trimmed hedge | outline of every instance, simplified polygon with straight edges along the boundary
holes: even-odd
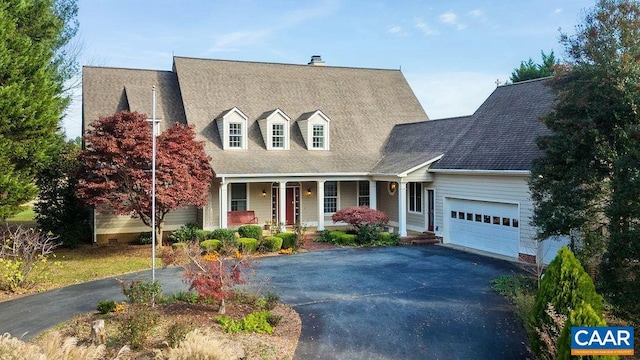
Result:
[[[173,243],[184,242],[188,242],[196,240],[198,230],[201,230],[199,225],[192,223],[188,223],[183,225],[179,228],[173,231],[169,236],[169,240]]]
[[[200,243],[201,248],[206,251],[209,252],[217,251],[221,248],[222,244],[223,243],[219,240],[215,239],[208,239],[210,240],[205,240],[201,242]]]
[[[296,234],[294,233],[279,233],[275,236],[283,239],[282,248],[285,249],[291,248],[295,249],[296,245]]]
[[[238,247],[239,249],[242,253],[253,253],[257,251],[258,247],[258,240],[254,238],[240,238],[237,240],[239,245]]]
[[[214,239],[213,234],[213,232],[209,230],[205,230],[199,229],[196,232],[196,240],[197,238],[198,242],[202,242],[202,241]]]
[[[238,228],[238,232],[241,238],[253,238],[258,240],[262,239],[262,227],[257,225],[243,225]]]
[[[236,240],[236,231],[232,229],[221,228],[217,229],[216,229],[211,232],[211,238],[214,239],[220,240],[224,243],[235,242]]]
[[[264,237],[262,241],[263,243],[264,248],[268,251],[274,252],[278,251],[282,248],[283,240],[282,238],[274,236],[266,236],[268,237]]]
[[[349,234],[343,233],[337,240],[337,244],[340,245],[353,246],[357,244],[357,235],[355,234]]]
[[[173,249],[176,250],[182,249],[183,250],[187,248],[188,244],[187,242],[175,242],[177,243],[173,243],[172,246]]]

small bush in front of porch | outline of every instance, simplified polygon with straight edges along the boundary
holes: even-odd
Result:
[[[375,245],[384,246],[396,246],[400,244],[400,238],[399,234],[395,233],[385,232],[378,232],[378,237],[374,242]]]
[[[220,240],[215,239],[211,239],[209,240],[205,240],[200,242],[200,245],[203,250],[210,253],[220,250],[222,243]]]
[[[258,248],[258,240],[254,238],[240,238],[238,239],[239,249],[242,253],[249,254],[256,252]]]
[[[282,238],[283,242],[282,247],[284,249],[288,249],[290,248],[295,249],[297,238],[296,234],[294,233],[279,233],[275,236]]]
[[[169,240],[173,243],[182,242],[191,242],[196,240],[197,238],[198,231],[202,229],[196,224],[192,223],[189,223],[182,226],[176,230],[172,232],[169,236]]]
[[[261,247],[265,249],[265,251],[274,252],[278,251],[282,248],[283,240],[282,238],[274,236],[268,236],[263,238],[261,245]]]
[[[257,240],[261,240],[262,238],[262,227],[261,227],[257,225],[243,225],[238,228],[238,232],[241,238],[252,238]]]

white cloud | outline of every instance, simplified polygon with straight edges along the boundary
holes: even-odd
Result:
[[[484,11],[480,9],[474,9],[467,14],[470,16],[476,18],[484,18]]]
[[[467,26],[459,21],[458,18],[457,14],[451,11],[444,13],[439,16],[439,20],[443,23],[454,26],[457,30],[461,30],[467,27]]]
[[[238,51],[239,48],[257,43],[263,40],[271,35],[271,31],[266,29],[261,30],[251,31],[238,31],[220,35],[214,36],[214,43],[206,53],[217,52],[221,52]]]
[[[563,10],[562,8],[558,8],[554,10],[553,13],[554,14],[560,14]]]
[[[405,37],[409,35],[401,26],[393,26],[387,30],[387,32],[393,35],[401,37]]]
[[[417,19],[415,24],[414,27],[420,31],[426,36],[435,35],[438,33],[437,31],[432,29],[429,25],[422,20],[421,19]]]
[[[505,74],[496,74],[472,72],[449,72],[447,73],[405,73],[408,82],[424,108],[430,119],[437,119],[468,115],[472,114],[486,99],[496,87],[496,79],[506,80]]]

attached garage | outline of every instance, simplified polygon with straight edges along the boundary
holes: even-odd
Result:
[[[445,238],[445,242],[484,251],[517,258],[520,250],[520,221],[518,204],[512,203],[484,201],[452,198],[446,198],[445,227],[449,229],[448,234]]]

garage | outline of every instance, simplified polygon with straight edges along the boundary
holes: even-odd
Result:
[[[448,221],[449,235],[445,242],[511,257],[518,257],[519,253],[520,235],[519,228],[520,226],[518,204],[508,203],[471,200],[463,199],[447,199],[448,206],[444,208],[449,210],[444,215]]]

